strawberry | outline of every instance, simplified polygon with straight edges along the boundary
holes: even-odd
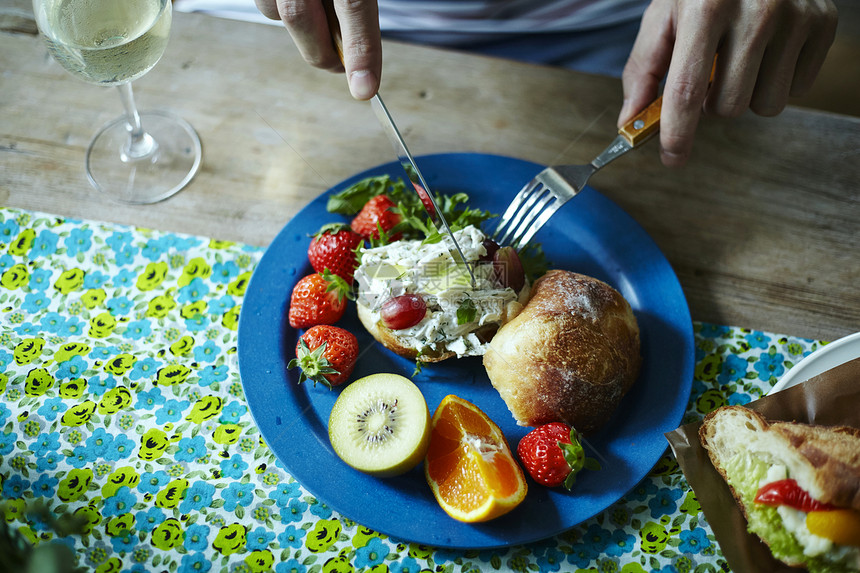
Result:
[[[341,278],[327,270],[322,273],[316,273],[303,277],[296,285],[292,291],[289,311],[289,323],[294,328],[306,328],[320,324],[332,324],[340,320],[346,310],[346,300],[349,296],[349,285]]]
[[[433,202],[428,193],[420,183],[411,182],[416,191],[425,209],[431,217],[431,219],[435,219],[436,215],[436,211]]]
[[[560,422],[552,422],[535,428],[519,441],[517,452],[525,468],[535,481],[548,487],[564,486],[570,490],[575,481],[577,473],[584,467],[591,469],[599,469],[599,464],[594,460],[586,457],[577,432],[568,425]]]
[[[311,265],[315,271],[322,272],[328,268],[332,273],[344,279],[348,284],[352,283],[355,269],[357,265],[356,254],[356,249],[363,241],[363,237],[351,230],[348,225],[341,223],[333,223],[322,227],[314,236],[308,249],[308,257]]]
[[[401,216],[390,209],[397,205],[386,195],[377,195],[368,201],[351,221],[351,229],[366,239],[373,238],[378,239],[380,235],[380,228],[386,234],[401,221]],[[398,233],[390,237],[393,240],[398,240],[402,235]]]
[[[291,369],[298,366],[301,370],[298,382],[301,383],[306,380],[312,380],[315,386],[318,381],[330,388],[341,384],[347,380],[351,374],[357,361],[358,351],[358,343],[356,338],[351,332],[339,327],[328,325],[318,325],[309,329],[300,338],[296,347],[296,358],[290,361],[287,367]]]

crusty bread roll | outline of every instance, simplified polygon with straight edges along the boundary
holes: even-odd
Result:
[[[620,293],[605,283],[589,276],[561,270],[552,270],[537,280],[532,288],[529,300],[518,316],[501,327],[491,342],[483,361],[492,384],[497,389],[519,425],[535,426],[554,421],[570,424],[584,434],[592,433],[605,423],[638,377],[641,361],[638,324],[629,304]]]

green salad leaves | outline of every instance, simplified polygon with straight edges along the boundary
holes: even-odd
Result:
[[[396,205],[394,209],[401,217],[401,222],[379,238],[371,241],[373,246],[387,243],[390,237],[400,233],[404,239],[421,239],[424,244],[431,244],[442,240],[443,236],[430,219],[416,190],[411,188],[412,183],[386,175],[364,178],[330,197],[327,203],[327,211],[350,217],[356,215],[369,200],[381,194],[387,195]],[[483,223],[498,216],[488,211],[470,207],[468,194],[460,192],[449,195],[434,192],[434,199],[453,232],[471,225],[482,228]],[[540,245],[533,243],[518,252],[526,275],[531,282],[548,270],[549,264]]]

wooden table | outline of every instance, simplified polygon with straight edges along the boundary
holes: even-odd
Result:
[[[304,65],[284,29],[176,13],[171,42],[161,62],[135,85],[140,108],[168,108],[185,117],[198,129],[205,149],[202,171],[187,189],[161,204],[131,207],[107,202],[88,184],[83,172],[84,151],[96,128],[121,112],[116,90],[100,89],[73,78],[51,59],[26,9],[5,11],[0,32],[0,200],[4,205],[266,245],[290,218],[316,195],[350,175],[394,158],[368,104],[350,99],[343,78]],[[661,167],[655,141],[603,170],[590,183],[640,222],[659,245],[679,275],[694,319],[832,341],[860,328],[860,119],[791,107],[778,117],[766,119],[748,114],[736,120],[703,119],[691,162],[680,170]],[[620,82],[614,79],[388,42],[382,91],[415,155],[456,151],[500,154],[545,163],[586,163],[612,139],[621,99]]]

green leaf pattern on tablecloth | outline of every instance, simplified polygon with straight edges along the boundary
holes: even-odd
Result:
[[[728,568],[706,520],[673,456],[667,452],[646,479],[605,512],[558,536],[534,544],[498,550],[454,551],[404,543],[364,528],[332,510],[297,484],[262,441],[244,399],[236,361],[237,323],[245,287],[264,250],[240,244],[3,208],[0,213],[0,474],[5,520],[35,544],[64,543],[76,551],[79,564],[97,572],[346,572],[597,571],[601,572],[724,571]],[[763,395],[787,369],[820,345],[816,341],[696,322],[696,375],[685,421],[693,421],[722,404],[744,404]],[[87,518],[86,534],[61,538],[24,508],[41,500],[56,514],[71,513]]]

